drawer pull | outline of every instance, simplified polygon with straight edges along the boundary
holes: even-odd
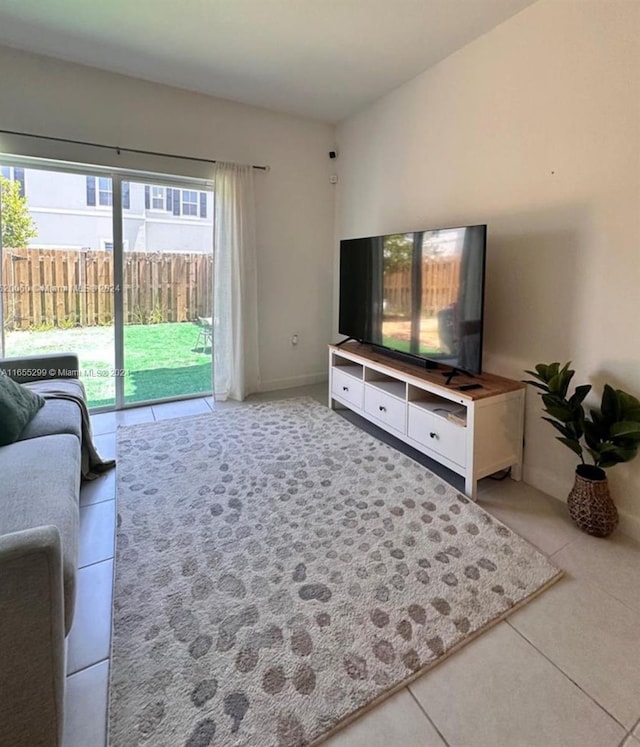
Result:
[[[381,405],[379,407],[379,411],[384,412],[388,411],[387,410],[387,408],[385,406]]]
[[[439,439],[439,437],[437,433],[435,432],[430,432],[429,434],[432,439]]]
[[[348,386],[344,386],[342,387],[343,391],[347,392],[349,391],[349,387]]]

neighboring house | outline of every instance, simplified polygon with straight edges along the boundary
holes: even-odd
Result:
[[[111,208],[112,202],[112,180],[107,177],[1,166],[0,172],[4,177],[20,182],[22,195],[26,196],[30,213],[37,227],[38,234],[30,243],[31,247],[68,248],[113,249]],[[212,228],[213,192],[122,182],[123,212],[123,238],[125,251],[211,252],[212,244]]]

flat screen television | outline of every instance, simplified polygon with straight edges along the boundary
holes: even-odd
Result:
[[[379,347],[381,352],[393,353],[424,365],[440,364],[455,370],[478,374],[482,371],[484,286],[487,225],[464,226],[343,240],[340,248],[339,334]]]

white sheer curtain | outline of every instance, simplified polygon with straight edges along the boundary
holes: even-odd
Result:
[[[213,368],[214,398],[218,400],[242,400],[249,394],[259,389],[257,337],[257,284],[256,267],[255,202],[252,167],[217,161],[214,172],[214,277],[213,300]]]

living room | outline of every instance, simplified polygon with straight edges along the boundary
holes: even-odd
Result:
[[[171,61],[173,73],[159,82],[144,64],[144,39],[126,61],[92,46],[70,15],[37,17],[37,4],[26,3],[22,19],[0,2],[0,67],[0,154],[208,179],[208,163],[125,152],[125,148],[270,167],[254,173],[257,238],[257,303],[260,392],[247,401],[263,403],[301,392],[327,402],[327,345],[338,342],[339,243],[341,239],[452,226],[488,225],[482,370],[520,382],[539,361],[570,361],[578,379],[600,392],[605,384],[640,395],[640,335],[635,321],[640,273],[640,12],[634,0],[539,0],[531,2],[477,2],[493,20],[464,25],[470,5],[430,3],[434,26],[450,13],[460,23],[446,50],[376,94],[366,71],[366,50],[355,50],[352,71],[324,44],[326,70],[316,92],[284,87],[286,68],[310,65],[303,43],[291,46],[272,68],[257,63],[242,97],[219,69],[218,95],[194,92],[185,81],[203,71]],[[640,459],[607,472],[621,523],[608,540],[580,534],[567,515],[565,501],[573,483],[577,455],[555,443],[533,388],[527,388],[522,482],[483,480],[478,504],[531,544],[566,574],[556,585],[406,687],[395,681],[357,721],[342,710],[338,731],[321,730],[312,736],[337,745],[636,745],[640,740],[639,620]],[[106,744],[106,706],[110,641],[68,677],[65,746]],[[116,457],[116,425],[164,419],[241,408],[200,399],[93,415],[95,441],[104,458]],[[124,737],[112,730],[111,744],[185,744],[191,734]],[[100,496],[116,489],[114,475],[87,484],[85,506],[107,503]],[[310,2],[290,16],[331,29],[332,17]],[[272,744],[226,734],[217,715],[218,733],[191,744]],[[383,50],[386,68],[399,68],[406,39],[401,34]],[[428,25],[415,3],[406,2],[404,26]],[[397,4],[376,3],[382,27],[391,23]],[[65,41],[76,35],[86,44],[65,54]],[[121,155],[77,142],[123,146]],[[267,23],[254,4],[248,4],[245,17]],[[367,4],[345,2],[363,22]],[[37,140],[11,132],[37,134],[61,140]],[[289,744],[308,744],[293,731]],[[346,44],[339,22],[333,38]],[[182,50],[185,42],[178,28],[174,41]],[[107,522],[115,523],[115,503]]]

